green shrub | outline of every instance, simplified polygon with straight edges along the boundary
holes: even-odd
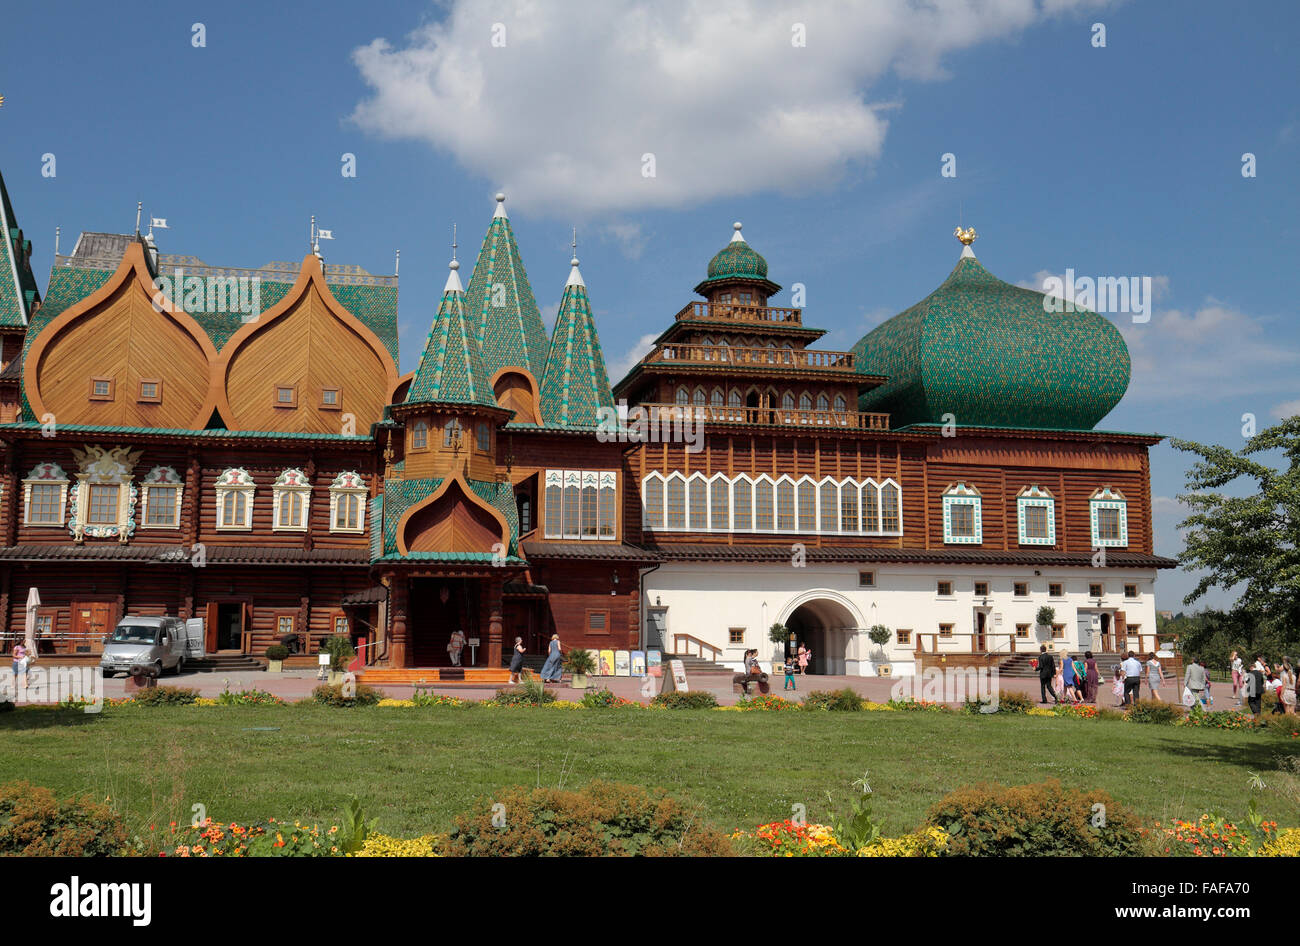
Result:
[[[330,670],[340,672],[344,670],[349,662],[356,656],[356,651],[349,637],[342,635],[335,635],[328,638],[322,643],[321,650],[330,656]]]
[[[803,706],[810,710],[839,711],[847,711],[854,712],[862,710],[864,701],[857,693],[850,688],[846,687],[835,691],[812,691],[803,699]]]
[[[630,705],[632,701],[617,696],[607,689],[588,691],[581,700],[583,706],[590,708],[603,708],[625,706]]]
[[[672,691],[665,693],[661,693],[652,698],[651,705],[671,709],[709,709],[718,706],[717,698],[710,692],[689,692]]]
[[[4,700],[0,700],[0,712],[8,712],[13,711],[16,707],[14,701]]]
[[[282,661],[288,658],[289,654],[289,650],[285,645],[276,643],[271,645],[266,648],[265,655],[268,660]]]
[[[579,791],[517,787],[507,788],[494,797],[482,799],[475,808],[456,817],[448,841],[448,853],[453,856],[725,856],[733,853],[725,835],[703,822],[698,811],[656,789],[651,791],[635,786],[596,781]]]
[[[1180,705],[1154,700],[1137,700],[1124,712],[1124,718],[1129,722],[1167,725],[1172,724],[1183,716]]]
[[[0,786],[0,856],[82,857],[91,856],[120,856],[127,852],[128,832],[120,817],[107,806],[85,798],[73,797],[60,802],[49,789],[24,782],[13,782]]]
[[[1022,693],[1014,692],[1000,691],[998,697],[998,712],[1010,714],[1024,714],[1037,704],[1030,697]]]
[[[195,703],[199,695],[197,689],[166,686],[158,686],[139,690],[133,698],[133,702],[142,705],[152,706],[161,705],[186,705]]]
[[[521,683],[514,688],[498,690],[494,702],[500,706],[537,705],[553,702],[555,698],[555,694],[547,689],[542,681],[526,670],[521,677]]]
[[[312,698],[319,704],[336,707],[370,706],[378,703],[382,697],[379,692],[370,687],[358,684],[346,688],[344,684],[328,685],[323,684],[313,689]]]
[[[1141,822],[1103,791],[1085,792],[1063,788],[1059,781],[1011,787],[987,784],[960,787],[930,808],[925,823],[945,829],[951,836],[945,854],[952,856],[1133,856],[1142,852]]]
[[[215,698],[219,705],[284,705],[285,701],[272,693],[254,688],[249,690],[241,690],[232,692],[227,689]]]

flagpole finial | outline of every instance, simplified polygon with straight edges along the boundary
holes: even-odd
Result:
[[[452,248],[452,260],[456,262],[457,256],[457,225],[453,221],[453,238],[451,246]]]
[[[140,236],[140,226],[142,210],[142,201],[137,201],[137,210],[135,226],[135,234],[137,238]]]

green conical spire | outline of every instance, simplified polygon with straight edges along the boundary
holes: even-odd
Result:
[[[597,410],[601,407],[613,408],[613,397],[585,286],[575,257],[571,262],[572,269],[563,293],[540,387],[541,410],[546,423],[570,426],[595,426],[598,421]]]
[[[40,298],[34,275],[30,267],[31,242],[22,237],[2,176],[0,179],[0,235],[3,239],[0,249],[0,326],[24,327],[33,308]]]
[[[547,349],[547,333],[525,271],[513,232],[504,209],[504,194],[496,194],[497,208],[485,237],[468,286],[465,305],[475,332],[489,381],[503,366],[523,367],[539,379],[544,368]]]
[[[454,259],[449,266],[451,270],[432,329],[406,396],[405,403],[453,403],[497,407],[477,344],[464,308],[465,296],[458,275],[459,264]]]

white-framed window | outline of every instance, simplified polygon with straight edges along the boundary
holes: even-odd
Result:
[[[1052,546],[1056,543],[1054,513],[1054,500],[1051,492],[1035,484],[1021,489],[1017,495],[1017,513],[1019,544]]]
[[[154,466],[141,481],[143,512],[141,527],[147,529],[179,529],[183,494],[183,482],[173,467],[166,466]]]
[[[543,536],[552,539],[609,540],[617,538],[617,473],[609,471],[546,470],[543,479]],[[663,479],[646,477],[643,498],[645,502],[643,524],[648,528],[656,528],[651,523],[655,516],[663,516]]]
[[[307,532],[311,488],[310,484],[301,470],[291,468],[283,471],[273,484],[273,531]]]
[[[981,497],[978,489],[965,483],[959,482],[951,485],[943,493],[943,507],[942,511],[944,539],[945,544],[982,544]]]
[[[45,462],[34,467],[23,481],[24,493],[24,521],[26,525],[62,527],[66,520],[67,495],[69,478],[57,463]]]
[[[1127,523],[1127,502],[1122,493],[1108,485],[1095,491],[1090,498],[1090,519],[1092,544],[1094,548],[1109,547],[1124,547],[1128,546]]]
[[[330,485],[330,532],[357,534],[364,532],[367,491],[364,480],[358,473],[350,471],[339,472]]]
[[[231,468],[226,470],[218,477],[215,488],[216,502],[216,529],[249,531],[252,526],[252,514],[255,485],[253,479],[247,471],[241,468]]]
[[[773,532],[789,534],[843,534],[902,535],[900,486],[891,479],[879,484],[871,480],[825,478],[820,483],[805,475],[796,480],[787,475],[782,477],[693,473],[689,478],[679,472],[670,473],[652,472],[642,480],[643,527],[658,531],[725,532]]]

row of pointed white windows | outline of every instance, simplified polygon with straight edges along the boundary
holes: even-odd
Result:
[[[698,386],[692,391],[686,386],[679,386],[675,393],[676,404],[682,405],[743,407],[745,402],[739,389],[732,389],[726,395],[721,387],[715,387],[708,393],[703,386]],[[836,395],[833,399],[823,393],[814,398],[809,392],[802,392],[797,400],[793,392],[787,391],[781,395],[781,410],[810,410],[845,412],[848,408],[847,399],[842,395]]]
[[[544,501],[543,534],[547,539],[614,540],[617,536],[617,474],[611,471],[546,470],[544,482]]]
[[[886,535],[902,535],[901,489],[894,480],[823,479],[819,482],[807,477],[800,478],[717,474],[707,478],[700,472],[687,477],[679,473],[665,475],[655,472],[642,480],[643,526],[652,531],[816,533]]]

